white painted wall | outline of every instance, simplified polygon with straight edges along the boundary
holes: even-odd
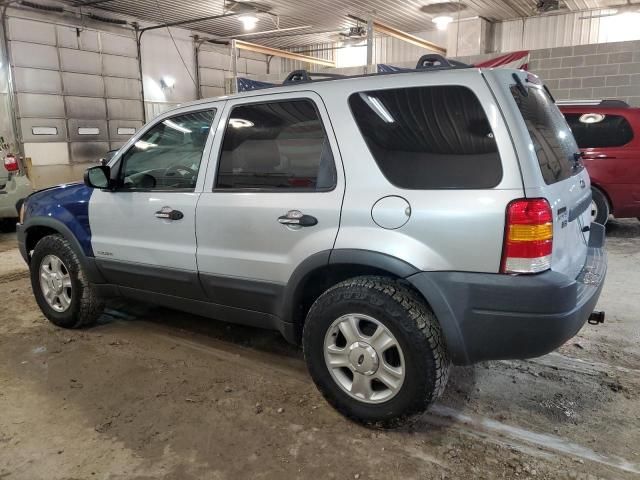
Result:
[[[624,12],[611,16],[612,10],[595,10],[588,12],[579,12],[548,15],[523,19],[510,20],[496,24],[495,35],[495,44],[498,52],[506,52],[523,49],[538,49],[625,41],[640,40],[640,12]]]

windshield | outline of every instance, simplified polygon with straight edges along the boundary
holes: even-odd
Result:
[[[562,114],[547,93],[541,88],[512,85],[511,90],[514,99],[524,119],[535,150],[542,175],[547,184],[552,184],[568,178],[582,170],[583,166],[581,162],[575,160],[575,155],[579,150],[571,131]]]

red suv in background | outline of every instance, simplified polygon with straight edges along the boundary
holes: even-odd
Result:
[[[583,154],[584,162],[591,178],[593,195],[592,210],[594,221],[605,225],[610,213],[619,218],[640,217],[640,108],[632,108],[621,100],[596,100],[595,101],[557,102],[560,109],[564,115]]]

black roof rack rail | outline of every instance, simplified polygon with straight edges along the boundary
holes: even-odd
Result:
[[[290,73],[283,82],[283,85],[294,83],[305,82],[310,82],[314,81],[312,77],[319,77],[324,80],[344,78],[347,78],[347,76],[339,74],[332,73],[316,72],[310,72],[306,70],[295,70]]]
[[[403,72],[438,70],[472,68],[474,66],[450,59],[438,54],[427,54],[421,56],[416,66],[415,70],[409,69],[404,69]],[[282,85],[287,85],[297,83],[340,79],[351,78],[352,76],[334,73],[320,72],[311,72],[307,70],[301,69],[290,72],[282,83]],[[379,75],[380,73],[356,75],[352,77],[362,77],[374,75]],[[385,72],[388,73],[401,73],[399,72]],[[317,80],[313,79],[317,76]]]
[[[416,70],[437,69],[445,69],[452,68],[450,69],[461,68],[470,68],[473,66],[468,64],[454,60],[445,58],[444,56],[437,54],[425,54],[420,57],[416,66]]]

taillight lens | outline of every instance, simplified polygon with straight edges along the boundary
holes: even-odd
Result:
[[[15,172],[19,170],[19,167],[18,160],[15,156],[9,155],[7,155],[4,160],[4,164],[5,168],[8,172]]]
[[[547,200],[538,198],[539,199],[520,199],[512,201],[507,205],[505,232],[501,269],[501,273],[537,273],[550,269],[553,243],[553,218],[551,208]]]

